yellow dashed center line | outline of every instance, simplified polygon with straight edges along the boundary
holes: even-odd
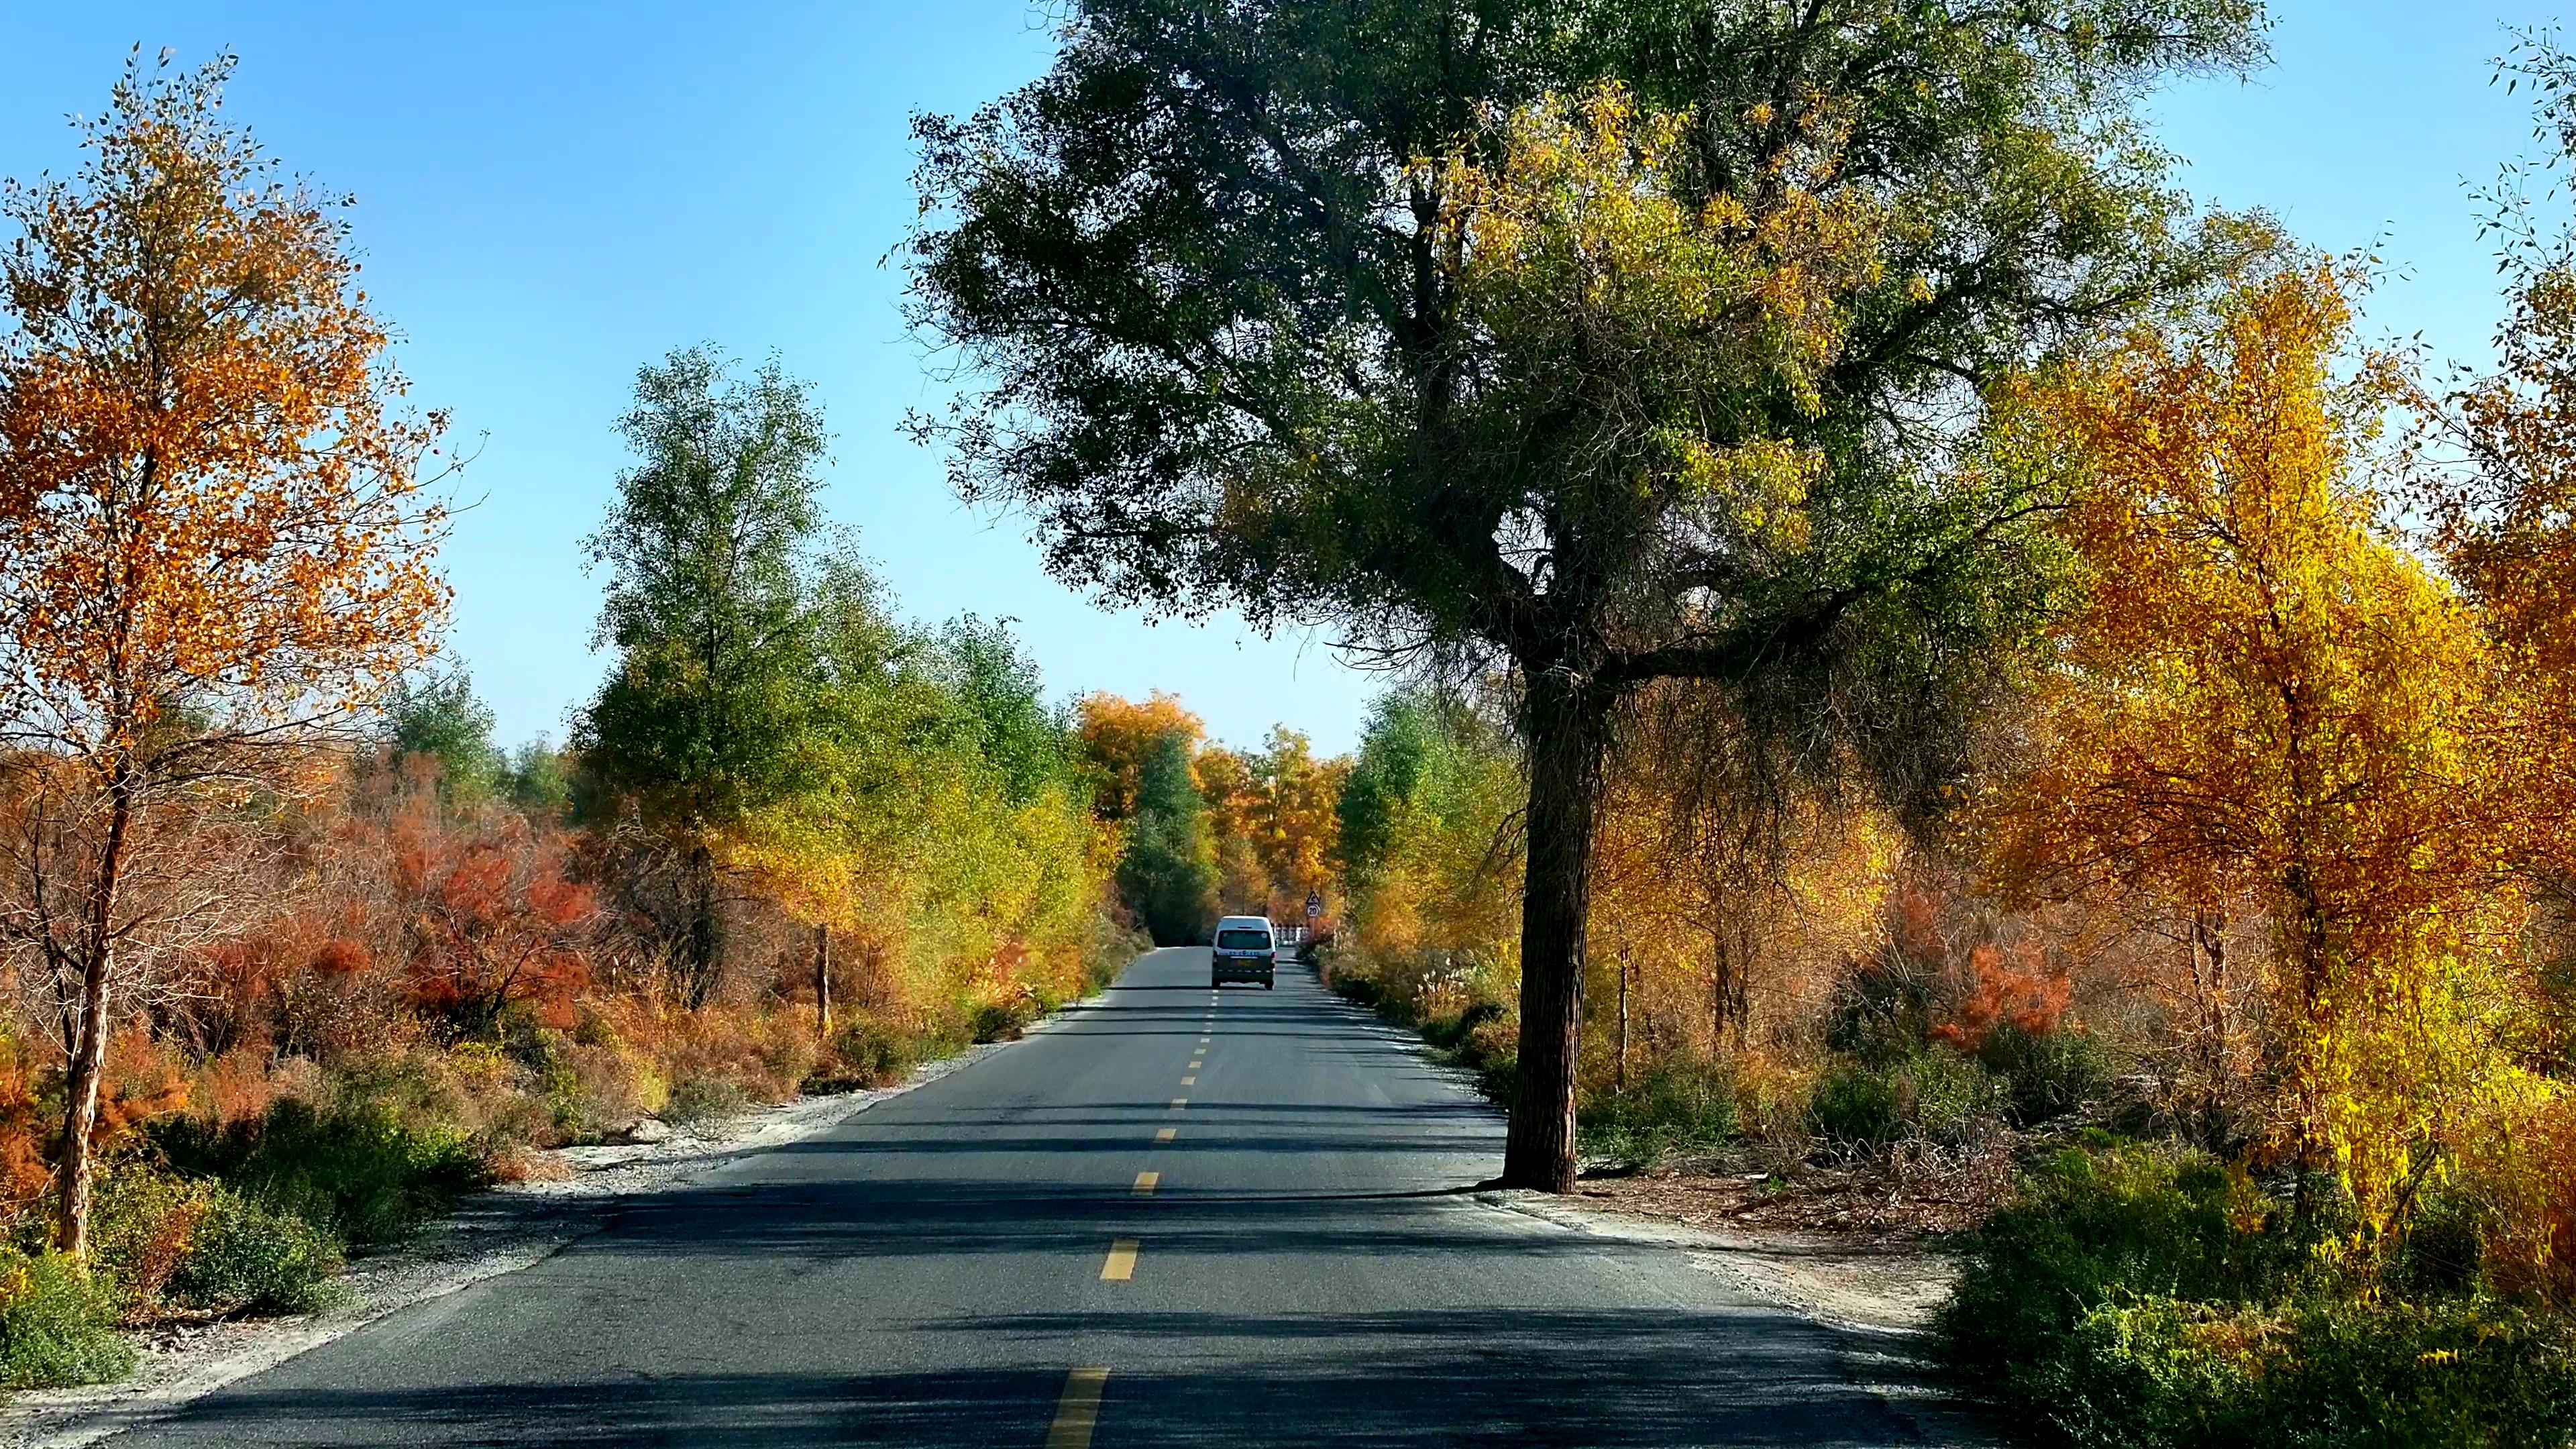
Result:
[[[1187,1087],[1195,1085],[1195,1076],[1184,1075],[1181,1079],[1180,1085]]]
[[[1109,1251],[1100,1274],[1101,1281],[1129,1281],[1132,1277],[1139,1247],[1137,1240],[1121,1239],[1115,1241]]]
[[[1180,1111],[1186,1109],[1187,1097],[1176,1097],[1170,1101],[1170,1111]]]
[[[1153,1194],[1159,1182],[1159,1172],[1148,1170],[1138,1172],[1133,1185],[1133,1196],[1149,1196]]]
[[[1176,1137],[1176,1128],[1164,1127],[1157,1131],[1155,1141],[1159,1143],[1170,1142]]]
[[[1108,1373],[1106,1368],[1076,1368],[1068,1374],[1046,1443],[1046,1449],[1088,1449],[1097,1422],[1099,1405]]]
[[[1202,1061],[1199,1059],[1193,1059],[1188,1064],[1189,1068],[1194,1070],[1202,1067]]]

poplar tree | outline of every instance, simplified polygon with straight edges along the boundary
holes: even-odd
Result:
[[[1193,944],[1207,937],[1217,915],[1217,874],[1212,861],[1204,801],[1192,777],[1189,744],[1185,736],[1173,731],[1159,737],[1144,757],[1127,846],[1116,873],[1119,890],[1159,946]]]
[[[588,546],[593,563],[610,572],[597,638],[618,651],[611,675],[579,724],[574,745],[598,777],[628,798],[678,852],[686,923],[681,948],[681,988],[692,1007],[709,999],[721,973],[720,913],[725,896],[718,850],[728,833],[796,786],[796,762],[814,719],[834,622],[865,607],[868,586],[852,564],[835,569],[817,548],[825,525],[816,498],[825,443],[821,417],[806,388],[773,362],[742,380],[709,348],[679,350],[639,373],[634,407],[619,427],[640,461],[617,479],[617,500]],[[852,607],[835,607],[834,579],[848,579]]]
[[[87,161],[70,177],[6,186],[0,210],[22,233],[0,263],[7,327],[0,335],[0,793],[0,942],[60,1014],[66,1074],[57,1243],[75,1257],[86,1250],[108,1038],[157,964],[241,928],[226,878],[231,836],[258,802],[313,783],[305,745],[347,733],[394,680],[433,650],[449,596],[432,563],[444,516],[422,493],[421,469],[443,422],[405,416],[386,325],[368,308],[336,203],[281,175],[275,160],[219,113],[231,56],[187,72],[131,60],[105,115],[82,125]]]
[[[1593,830],[1622,715],[1644,686],[1672,679],[1713,733],[1754,737],[1781,767],[1852,778],[1919,816],[1956,760],[1966,716],[2049,592],[2026,522],[2047,504],[2000,470],[1971,467],[1988,384],[2219,270],[2229,249],[2175,225],[2184,208],[2129,116],[2138,96],[2174,71],[2249,63],[2259,50],[2252,0],[1677,0],[1081,0],[1052,72],[971,117],[921,119],[923,222],[911,245],[917,327],[958,351],[971,383],[954,413],[918,425],[950,450],[959,489],[1030,515],[1058,575],[1105,598],[1190,616],[1233,605],[1257,623],[1320,622],[1381,662],[1510,681],[1528,768],[1519,1084],[1503,1177],[1514,1186],[1572,1186],[1574,1079]]]

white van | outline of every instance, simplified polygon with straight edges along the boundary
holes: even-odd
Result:
[[[1212,948],[1212,988],[1233,981],[1257,982],[1266,989],[1275,989],[1277,937],[1271,922],[1264,916],[1225,916],[1217,923]]]

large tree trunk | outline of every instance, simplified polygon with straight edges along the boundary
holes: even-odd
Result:
[[[115,943],[116,907],[133,808],[134,783],[126,768],[120,766],[111,782],[108,824],[91,886],[78,1030],[67,1083],[67,1102],[56,1246],[74,1258],[85,1257],[94,1180],[93,1138],[97,1121]]]
[[[1526,816],[1527,854],[1523,897],[1521,1019],[1516,1095],[1509,1123],[1503,1185],[1566,1194],[1575,1183],[1575,1096],[1592,854],[1609,730],[1610,702],[1585,681],[1568,681],[1547,671],[1531,671],[1528,702],[1529,794]]]

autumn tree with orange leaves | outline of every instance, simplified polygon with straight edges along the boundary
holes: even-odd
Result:
[[[298,783],[296,764],[317,732],[352,724],[387,683],[429,651],[449,594],[431,564],[443,514],[421,494],[421,470],[443,422],[400,412],[404,383],[387,362],[388,329],[370,310],[335,199],[314,195],[219,114],[230,56],[193,71],[173,69],[166,51],[156,66],[132,59],[105,116],[80,125],[87,161],[71,178],[8,186],[0,205],[22,233],[1,265],[11,326],[0,342],[0,723],[23,826],[10,834],[0,936],[24,966],[66,979],[78,1010],[69,1041],[57,1235],[64,1252],[86,1252],[102,1059],[126,991],[167,955],[222,927],[216,894],[179,888],[167,859],[199,837],[187,826]]]
[[[2012,403],[2036,448],[2064,448],[2081,470],[2060,530],[2089,578],[2087,603],[2066,620],[2028,728],[2023,764],[1990,800],[2001,878],[2023,893],[2155,902],[2198,928],[2182,936],[2199,972],[2223,978],[2230,912],[2256,911],[2267,935],[2260,1060],[2280,1113],[2259,1136],[2284,1164],[2339,1177],[2372,1223],[2398,1213],[2443,1142],[2491,1083],[2480,1024],[2516,918],[2506,867],[2518,831],[2507,763],[2520,736],[2492,693],[2493,667],[2475,617],[2449,588],[2385,536],[2362,449],[2396,379],[2368,358],[2351,379],[2337,376],[2352,326],[2343,275],[2329,263],[2284,264],[2229,295],[2196,336],[2142,336]]]
[[[2495,206],[2486,229],[2503,241],[2498,260],[2507,285],[2508,310],[2494,333],[2495,370],[2454,376],[2447,388],[2418,390],[2408,460],[2428,545],[2480,609],[2512,690],[2548,733],[2528,762],[2523,787],[2545,828],[2534,835],[2528,869],[2566,917],[2576,919],[2576,695],[2576,224],[2563,214],[2547,225],[2534,212],[2533,181],[2576,160],[2576,58],[2553,35],[2526,35],[2503,62],[2502,76],[2530,87],[2542,132],[2557,144],[2543,169],[2511,168],[2486,198]]]

